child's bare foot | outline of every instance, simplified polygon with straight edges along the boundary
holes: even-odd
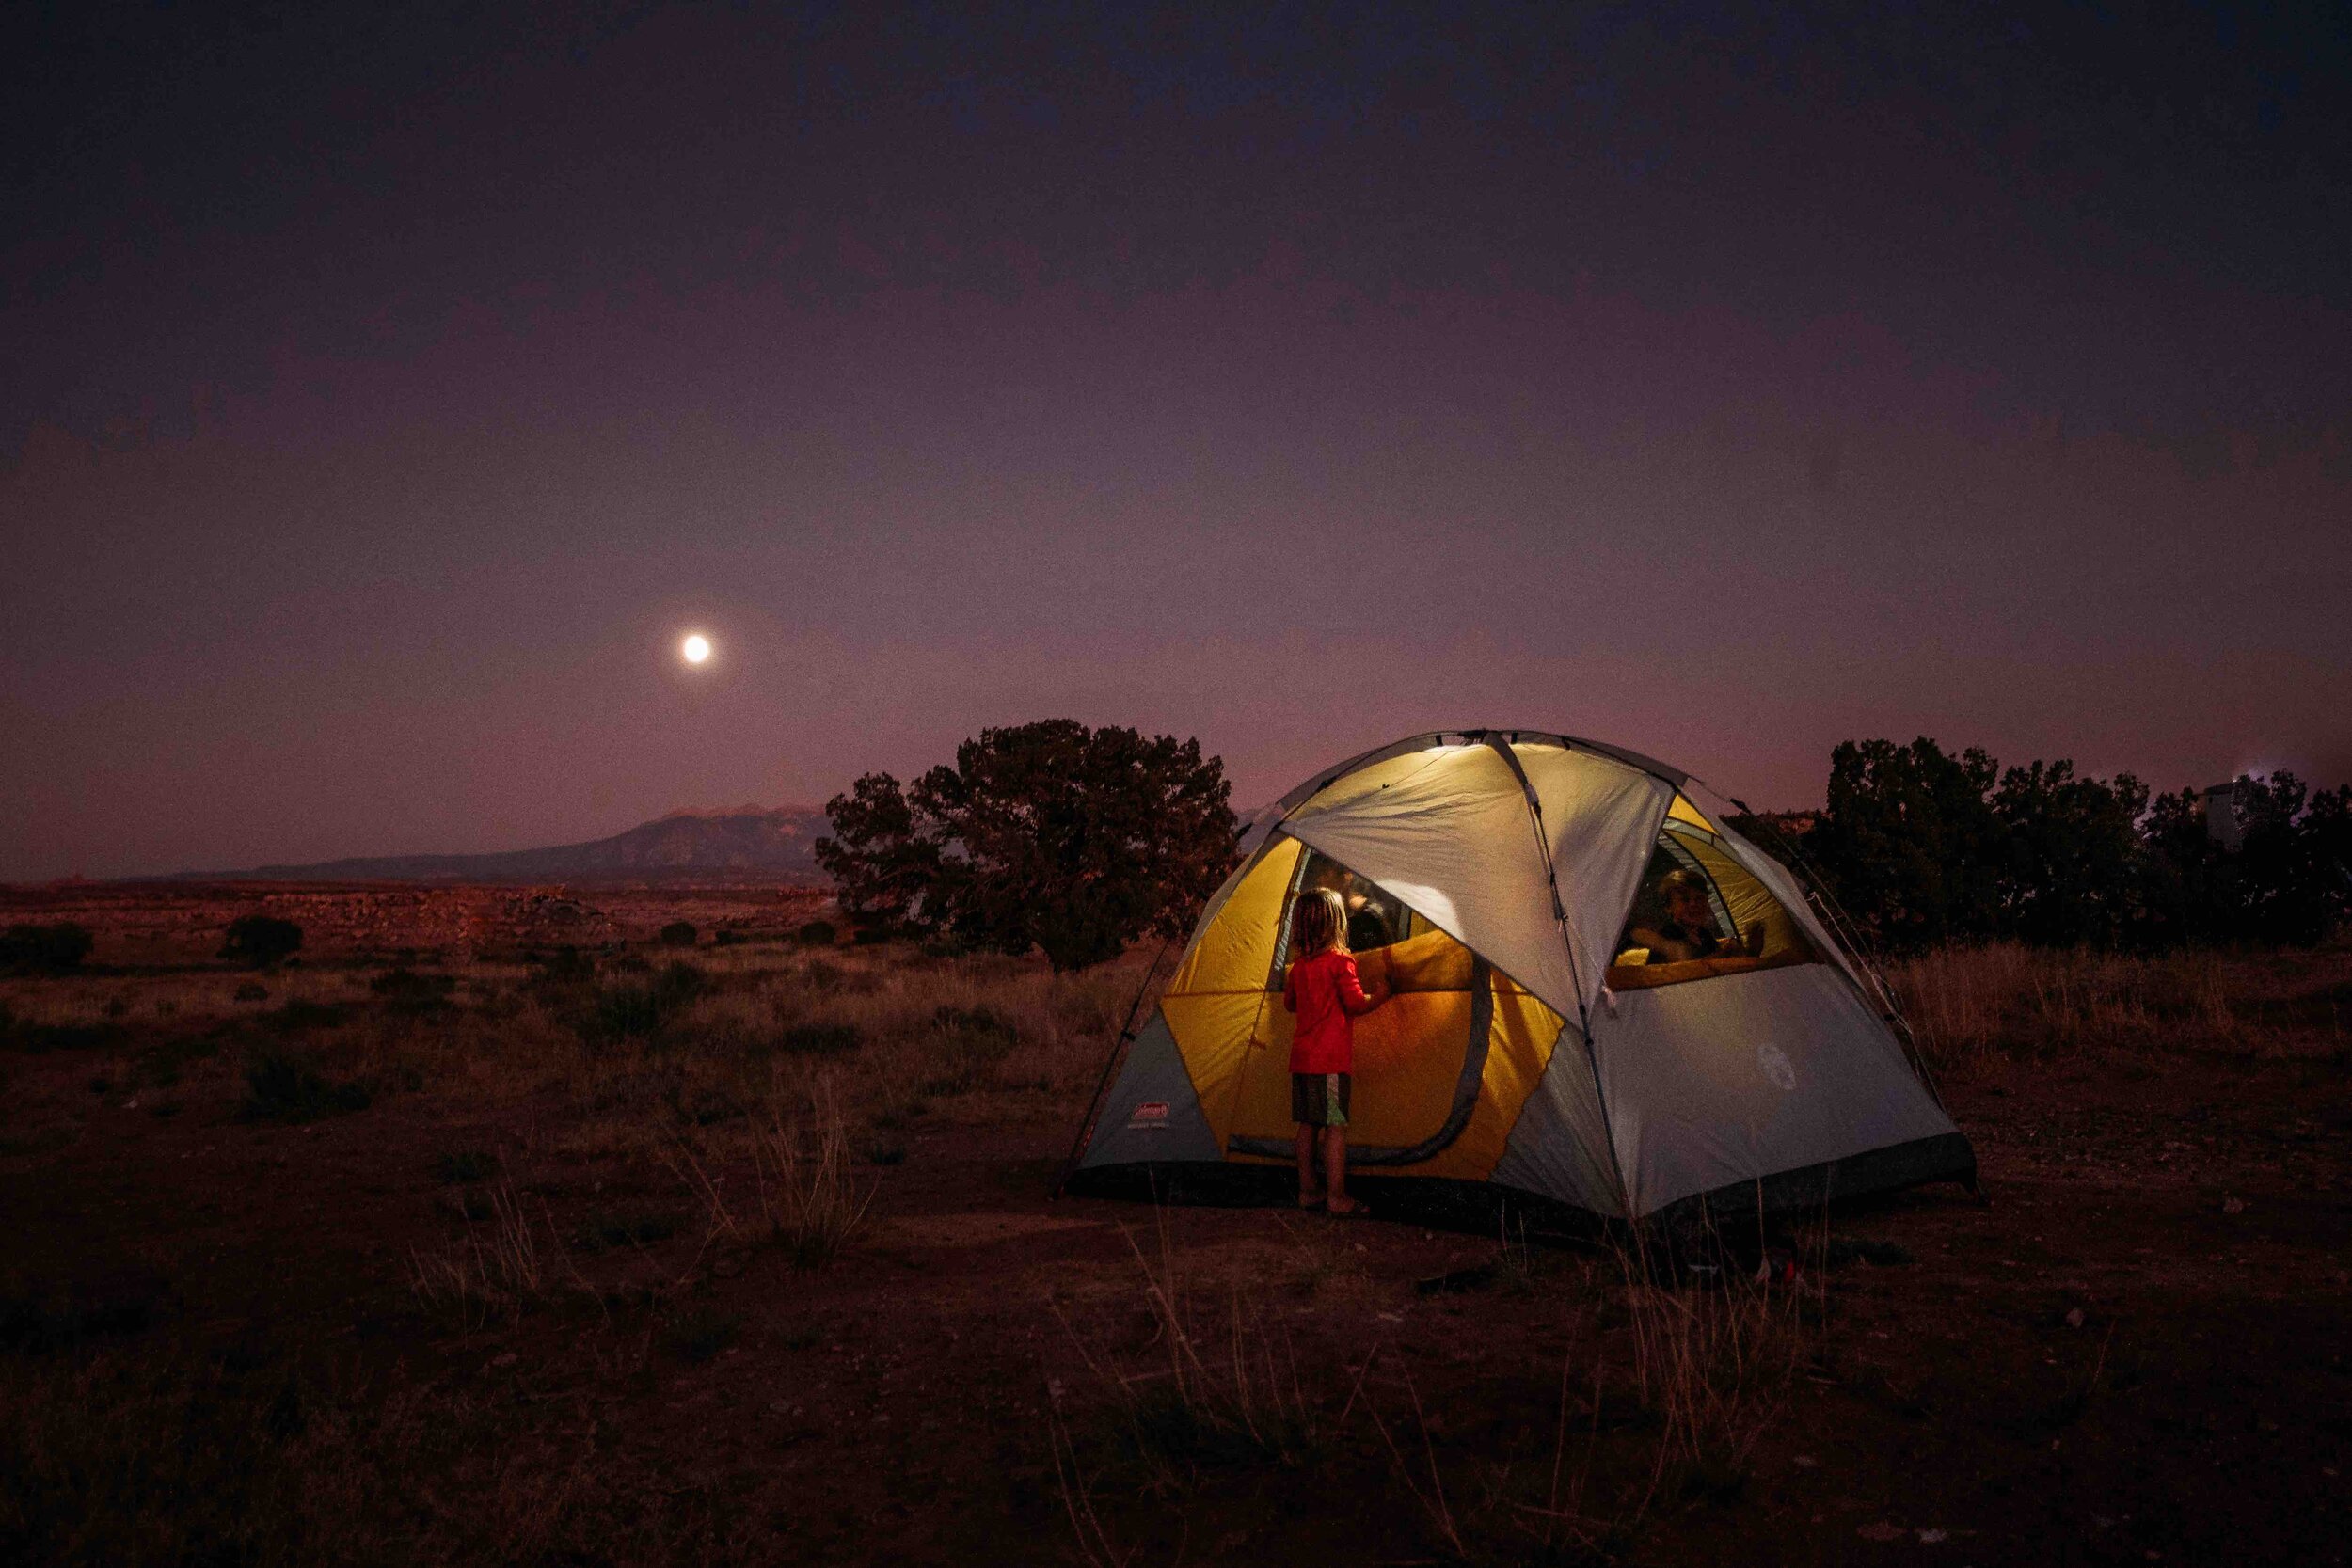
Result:
[[[1329,1213],[1342,1216],[1356,1214],[1361,1211],[1362,1205],[1351,1199],[1343,1197],[1336,1197],[1328,1200],[1327,1206]]]
[[[1323,1206],[1326,1198],[1320,1194],[1314,1194],[1302,1191],[1298,1196],[1298,1207],[1303,1210],[1312,1210]]]

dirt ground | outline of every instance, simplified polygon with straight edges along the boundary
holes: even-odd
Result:
[[[327,953],[236,1013],[225,972],[135,958],[103,934],[92,974],[0,984],[16,1022],[0,1057],[0,1557],[14,1561],[1136,1562],[2343,1563],[2352,1511],[2352,1069],[2337,1012],[2352,1016],[2352,952],[2326,953],[2239,1009],[2229,1034],[1982,1058],[1943,1090],[1979,1154],[1990,1206],[1941,1186],[1839,1210],[1788,1233],[1795,1279],[1647,1284],[1618,1252],[1439,1228],[1391,1209],[1354,1221],[1271,1207],[1170,1208],[1047,1195],[1115,1020],[1090,1000],[1089,1026],[905,1101],[856,1101],[840,1171],[864,1221],[830,1259],[780,1244],[755,1194],[822,1169],[766,1165],[728,1131],[756,1120],[675,1077],[660,1103],[624,1093],[689,1047],[631,1044],[626,1072],[545,1027],[531,1074],[465,1067],[525,1023],[532,972],[453,964],[448,995],[373,985],[386,967]],[[792,1020],[790,996],[906,967],[951,988],[973,959],[750,943],[710,983]],[[326,1087],[270,1101],[253,1074],[277,1039],[295,1040]],[[472,1257],[484,1289],[435,1297],[429,1266]],[[336,1100],[337,1068],[373,1072],[371,1094]],[[830,1064],[860,1072],[882,1024]],[[305,987],[360,1000],[289,1007]],[[644,1135],[583,1133],[634,1116]]]

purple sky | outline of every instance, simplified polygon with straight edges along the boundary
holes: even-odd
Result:
[[[1360,6],[1219,24],[1195,13],[1019,9],[1013,22],[881,21],[727,8],[598,7],[586,20],[296,9],[263,30],[205,13],[99,6],[6,23],[5,188],[19,193],[0,270],[0,880],[520,846],[599,836],[680,805],[818,801],[867,768],[917,771],[982,726],[1059,716],[1200,736],[1255,805],[1330,759],[1421,727],[1513,722],[1596,736],[1671,759],[1761,805],[1816,803],[1837,740],[1920,735],[2181,786],[2258,767],[2352,779],[2352,49],[2341,10],[2289,24],[2187,11],[2125,25],[1956,7],[1811,24],[1718,8],[1585,9],[1549,33],[1480,13],[1429,24]],[[712,666],[688,673],[674,651],[688,628],[718,642]]]

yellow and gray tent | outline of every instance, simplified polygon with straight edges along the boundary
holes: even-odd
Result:
[[[1363,754],[1312,779],[1259,816],[1243,840],[1244,862],[1209,902],[1157,1006],[1082,1132],[1073,1190],[1109,1190],[1212,1168],[1287,1164],[1294,1156],[1288,1059],[1293,1022],[1281,997],[1293,904],[1304,891],[1330,887],[1346,900],[1359,972],[1391,989],[1392,1001],[1356,1022],[1350,1174],[1484,1184],[1615,1219],[1642,1219],[1704,1203],[1777,1209],[1936,1180],[1974,1182],[1975,1156],[1895,1031],[1885,990],[1836,940],[1786,869],[1693,802],[1689,776],[1648,758],[1587,740],[1527,730],[1426,734]],[[1705,889],[1724,952],[1701,958],[1642,945],[1666,872]]]

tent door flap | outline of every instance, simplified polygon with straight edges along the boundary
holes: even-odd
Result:
[[[1408,1145],[1360,1145],[1351,1142],[1347,1152],[1348,1166],[1402,1166],[1419,1164],[1436,1156],[1453,1144],[1469,1124],[1482,1089],[1493,1020],[1492,968],[1482,958],[1473,963],[1470,986],[1470,1020],[1460,1069],[1454,1080],[1445,1118],[1433,1134]],[[1295,1148],[1294,1139],[1235,1134],[1228,1140],[1228,1153],[1273,1159],[1293,1159]],[[1367,1096],[1380,1092],[1379,1079],[1359,1077],[1358,1090]]]

